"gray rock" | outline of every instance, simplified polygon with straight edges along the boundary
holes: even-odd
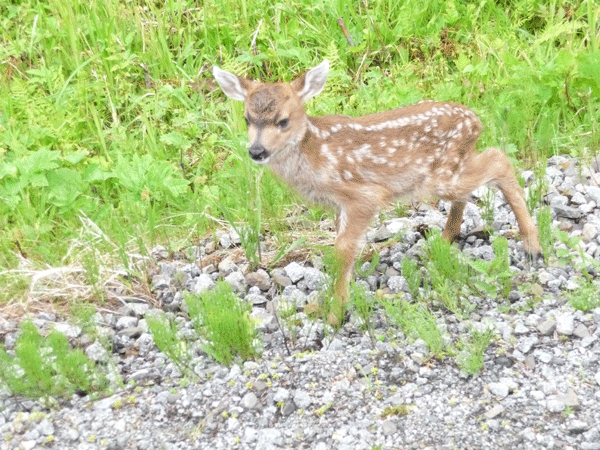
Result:
[[[41,421],[36,428],[37,431],[43,436],[47,436],[54,435],[55,431],[55,428],[53,424],[50,420],[46,418]]]
[[[117,334],[124,336],[130,339],[136,339],[141,336],[144,331],[142,327],[137,326],[135,327],[130,327],[119,330]]]
[[[600,206],[600,187],[595,186],[591,185],[592,186],[586,186],[586,191],[589,198],[596,203],[597,206]]]
[[[556,396],[549,398],[546,404],[546,407],[550,413],[559,413],[563,411],[566,407],[565,403]]]
[[[499,404],[496,404],[490,409],[484,413],[484,418],[487,419],[492,419],[497,417],[502,414],[505,410],[503,406]]]
[[[256,395],[252,392],[247,392],[244,396],[241,403],[244,408],[247,409],[254,409],[258,404],[258,399]]]
[[[577,395],[575,391],[571,388],[570,387],[565,394],[561,394],[557,396],[558,400],[562,401],[565,405],[571,407],[576,408],[580,406],[580,403]]]
[[[197,279],[193,289],[193,293],[199,294],[204,292],[213,288],[217,284],[213,280],[209,275],[202,273]]]
[[[70,339],[74,339],[81,335],[82,331],[81,327],[73,325],[66,323],[56,323],[53,327],[54,330],[59,332],[63,334]]]
[[[388,278],[387,285],[392,292],[393,293],[398,293],[404,291],[408,289],[406,282],[406,280],[403,276],[399,275],[395,276],[392,276]]]
[[[553,318],[549,318],[537,326],[538,331],[543,335],[551,335],[556,329],[556,320]]]
[[[556,330],[558,334],[571,336],[574,332],[575,326],[574,318],[572,314],[568,313],[561,313],[556,319]]]
[[[233,271],[223,278],[227,283],[231,285],[233,291],[242,294],[246,292],[246,279],[243,274],[239,271]]]
[[[295,404],[298,408],[306,410],[311,406],[312,402],[312,400],[309,394],[305,391],[301,390],[297,390],[294,394],[293,396],[293,400]]]
[[[583,212],[580,209],[564,205],[554,204],[553,209],[558,216],[566,218],[575,220],[579,219],[583,216]]]
[[[281,412],[283,416],[288,416],[294,412],[297,408],[293,401],[288,401],[290,402],[285,402],[281,408]]]
[[[304,280],[308,289],[311,291],[323,289],[327,283],[327,279],[326,275],[317,269],[313,268],[306,268],[304,274]]]
[[[573,335],[579,338],[585,338],[590,336],[590,334],[588,328],[584,325],[580,323],[575,328],[573,332]]]
[[[304,277],[306,269],[295,261],[285,266],[285,272],[292,282],[292,283],[296,283]]]
[[[387,240],[393,236],[393,233],[384,225],[383,225],[373,232],[369,233],[369,236],[367,240],[377,242],[382,242]]]
[[[88,358],[93,361],[98,362],[107,362],[109,358],[109,353],[100,342],[96,340],[95,342],[94,342],[85,349],[85,353]]]
[[[589,428],[588,424],[584,421],[580,420],[572,420],[568,422],[567,427],[569,434],[579,434],[583,433],[589,429]]]
[[[127,316],[123,316],[118,319],[115,326],[117,330],[123,330],[123,329],[136,327],[138,324],[138,319],[135,317]]]
[[[257,322],[256,325],[257,329],[258,329],[264,333],[273,333],[279,330],[279,325],[275,316],[263,308],[254,308],[251,313],[251,317]]]
[[[495,396],[499,398],[504,398],[508,396],[509,394],[509,390],[508,386],[504,383],[499,383],[493,382],[495,383],[490,383],[489,382],[488,387],[491,393]]]
[[[586,242],[590,242],[595,239],[599,232],[597,227],[591,223],[587,223],[583,225],[582,233],[582,237]]]
[[[274,282],[279,286],[284,288],[293,284],[291,279],[286,275],[282,269],[275,269],[271,274],[271,276]]]
[[[239,270],[238,266],[234,263],[232,257],[228,256],[220,262],[219,261],[218,267],[219,273],[220,271],[221,276],[226,276],[234,272]]]
[[[275,448],[278,446],[283,446],[284,442],[282,434],[277,428],[266,428],[259,431],[257,437],[257,442],[256,449],[261,449],[270,450]]]
[[[383,434],[387,436],[394,435],[397,431],[397,427],[393,420],[387,419],[381,424]]]
[[[534,345],[536,345],[539,341],[539,339],[534,335],[521,339],[518,345],[518,349],[524,354],[528,353]]]
[[[257,286],[262,292],[268,291],[271,285],[271,281],[269,276],[267,272],[263,269],[259,269],[255,272],[251,272],[246,275],[246,283],[250,286]]]
[[[290,393],[288,389],[283,388],[279,388],[275,393],[273,397],[273,400],[277,403],[283,402],[287,401],[290,397]]]

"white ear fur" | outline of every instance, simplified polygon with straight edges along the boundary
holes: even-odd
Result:
[[[215,79],[225,94],[232,99],[241,101],[245,101],[247,96],[247,90],[242,85],[239,78],[235,75],[231,73],[214,66],[212,72]]]
[[[329,62],[326,58],[322,63],[307,72],[304,76],[304,82],[302,88],[297,93],[297,94],[303,102],[319,94],[323,90],[329,71]]]

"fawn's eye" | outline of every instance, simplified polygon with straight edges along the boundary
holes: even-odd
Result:
[[[244,119],[247,127],[248,125],[249,127],[249,121],[247,117],[244,117]]]
[[[285,119],[283,119],[277,122],[277,124],[276,124],[278,128],[283,129],[287,127],[289,123],[289,119],[287,118]]]

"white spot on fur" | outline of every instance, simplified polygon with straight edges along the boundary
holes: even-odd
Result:
[[[329,151],[329,148],[327,144],[322,144],[321,149],[320,149],[322,154],[326,157],[329,163],[329,169],[331,169],[336,166],[337,166],[338,162],[337,158]]]

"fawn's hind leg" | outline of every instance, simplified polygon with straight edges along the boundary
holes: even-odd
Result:
[[[454,241],[459,234],[463,216],[463,212],[466,204],[466,202],[462,201],[454,201],[452,203],[448,218],[446,224],[442,233],[442,237],[450,241]]]
[[[489,183],[496,185],[501,191],[514,212],[519,228],[525,250],[533,259],[541,256],[542,252],[540,247],[537,227],[534,224],[523,197],[522,191],[517,181],[511,164],[506,155],[497,148],[489,148],[480,154],[474,155],[464,162],[459,181],[453,187],[453,202],[447,223],[442,236],[453,240],[458,234],[465,204],[464,199],[479,186]]]

